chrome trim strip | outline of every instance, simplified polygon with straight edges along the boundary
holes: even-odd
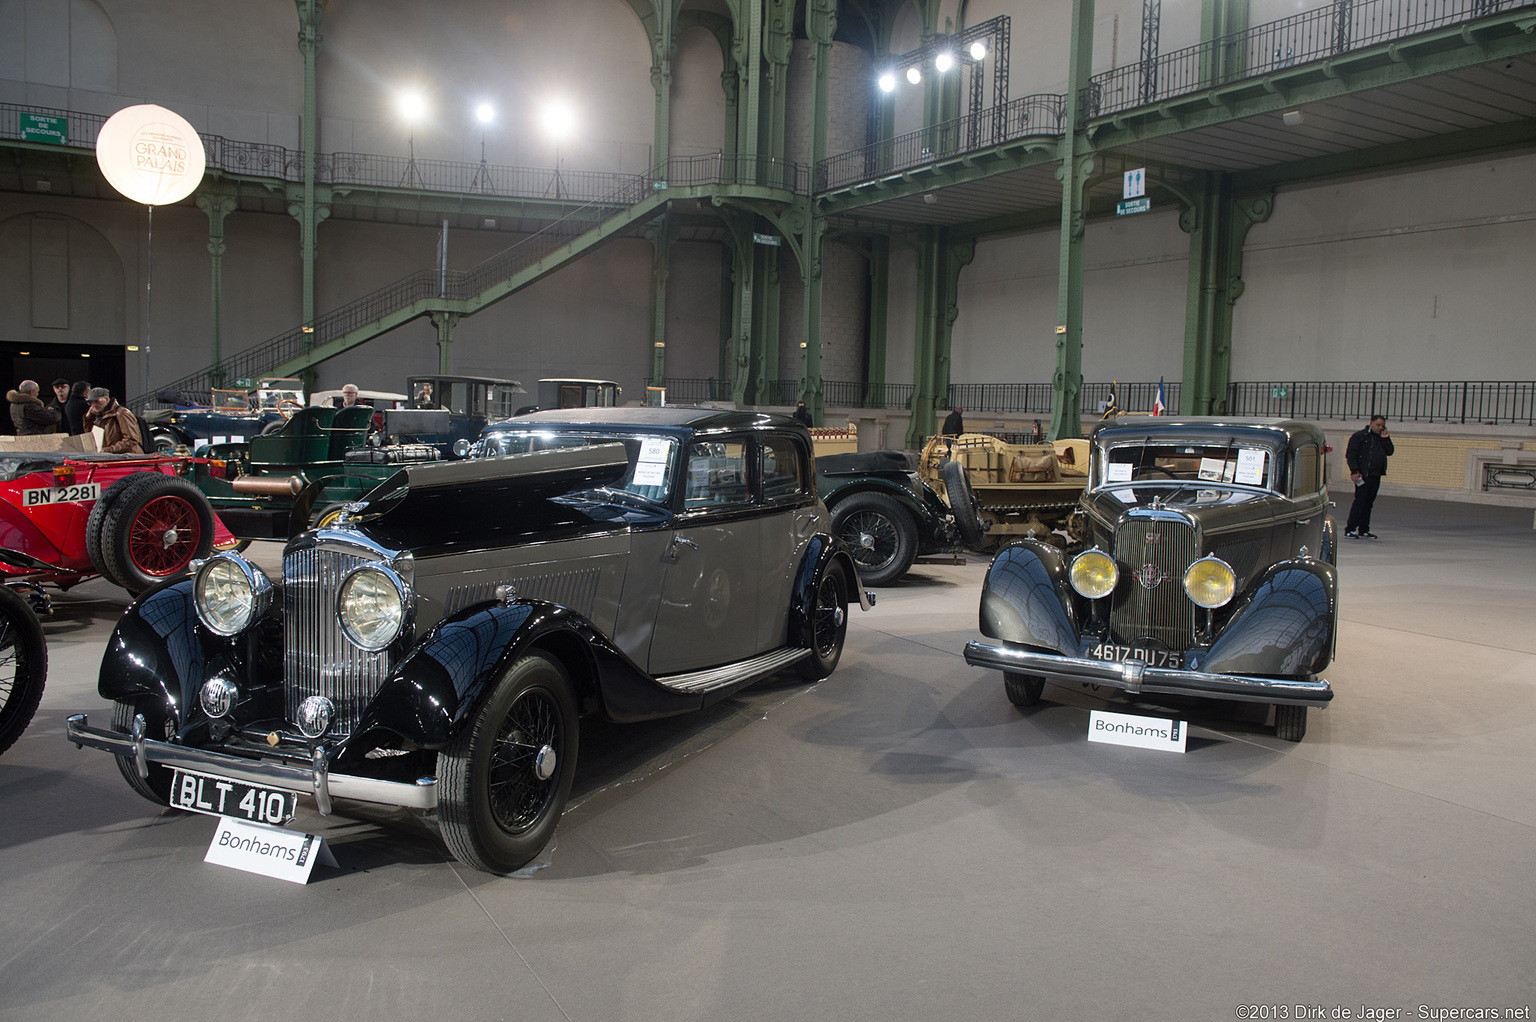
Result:
[[[67,739],[80,747],[89,746],[121,756],[135,756],[171,767],[210,773],[248,783],[283,789],[314,797],[322,815],[329,815],[332,798],[427,810],[437,807],[436,779],[424,779],[411,783],[385,781],[372,778],[330,773],[320,764],[325,750],[317,748],[315,765],[298,766],[264,760],[253,760],[233,755],[138,738],[118,732],[88,726],[87,714],[75,714],[67,718]]]
[[[973,641],[965,646],[965,661],[973,666],[1039,675],[1061,681],[1106,685],[1133,693],[1156,693],[1214,697],[1233,700],[1323,707],[1327,705],[1334,693],[1326,680],[1277,679],[1237,675],[1214,674],[1149,666],[1139,661],[1118,663],[1036,652]]]
[[[780,649],[748,660],[709,669],[655,678],[659,684],[675,691],[691,693],[708,692],[734,684],[752,681],[773,673],[810,655],[812,650],[802,648],[798,649]]]

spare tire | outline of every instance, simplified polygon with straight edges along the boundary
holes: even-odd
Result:
[[[973,491],[963,465],[959,461],[951,460],[944,464],[943,472],[946,495],[963,543],[970,548],[980,547],[984,534],[978,518]]]
[[[140,473],[134,486],[125,490],[103,515],[100,537],[103,572],[135,595],[158,583],[183,573],[194,559],[205,558],[211,553],[215,519],[207,498],[188,480],[156,473]]]
[[[95,502],[88,516],[85,531],[85,551],[92,566],[112,584],[126,588],[123,581],[114,575],[103,554],[101,539],[106,516],[111,507],[120,500],[124,493],[136,487],[149,477],[149,473],[135,473],[124,476],[110,485]]]

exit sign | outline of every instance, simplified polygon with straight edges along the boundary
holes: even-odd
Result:
[[[1116,212],[1118,216],[1142,213],[1150,210],[1150,198],[1142,197],[1118,202]]]
[[[68,141],[67,117],[22,112],[20,116],[20,137],[22,141],[39,142],[60,145],[66,145]]]

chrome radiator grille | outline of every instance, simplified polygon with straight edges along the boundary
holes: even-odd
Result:
[[[342,578],[351,569],[374,558],[311,548],[286,553],[283,564],[285,712],[289,721],[297,721],[298,709],[305,698],[318,695],[330,698],[337,709],[331,735],[351,734],[356,728],[362,710],[387,676],[392,665],[387,655],[369,653],[355,647],[344,637],[336,615],[338,592]]]
[[[1194,529],[1186,521],[1163,518],[1133,518],[1122,522],[1116,533],[1114,556],[1124,576],[1114,595],[1110,619],[1111,631],[1117,642],[1128,644],[1147,638],[1170,649],[1182,650],[1194,645],[1195,606],[1184,591],[1183,575],[1196,556]]]

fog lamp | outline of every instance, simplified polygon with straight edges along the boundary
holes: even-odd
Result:
[[[329,698],[321,696],[312,696],[305,699],[299,707],[297,723],[301,732],[308,738],[318,738],[325,734],[330,727],[335,715],[334,705]]]
[[[1118,580],[1118,569],[1113,559],[1100,550],[1092,549],[1082,553],[1075,558],[1069,571],[1069,579],[1072,586],[1078,593],[1090,599],[1097,599],[1109,595],[1114,589]]]
[[[1200,606],[1209,609],[1219,608],[1231,600],[1235,591],[1235,576],[1230,566],[1220,559],[1212,556],[1199,559],[1191,564],[1184,575],[1184,587],[1191,600]]]
[[[223,718],[229,714],[237,702],[238,692],[236,686],[226,679],[216,677],[206,681],[200,689],[200,703],[206,715],[213,719]]]

